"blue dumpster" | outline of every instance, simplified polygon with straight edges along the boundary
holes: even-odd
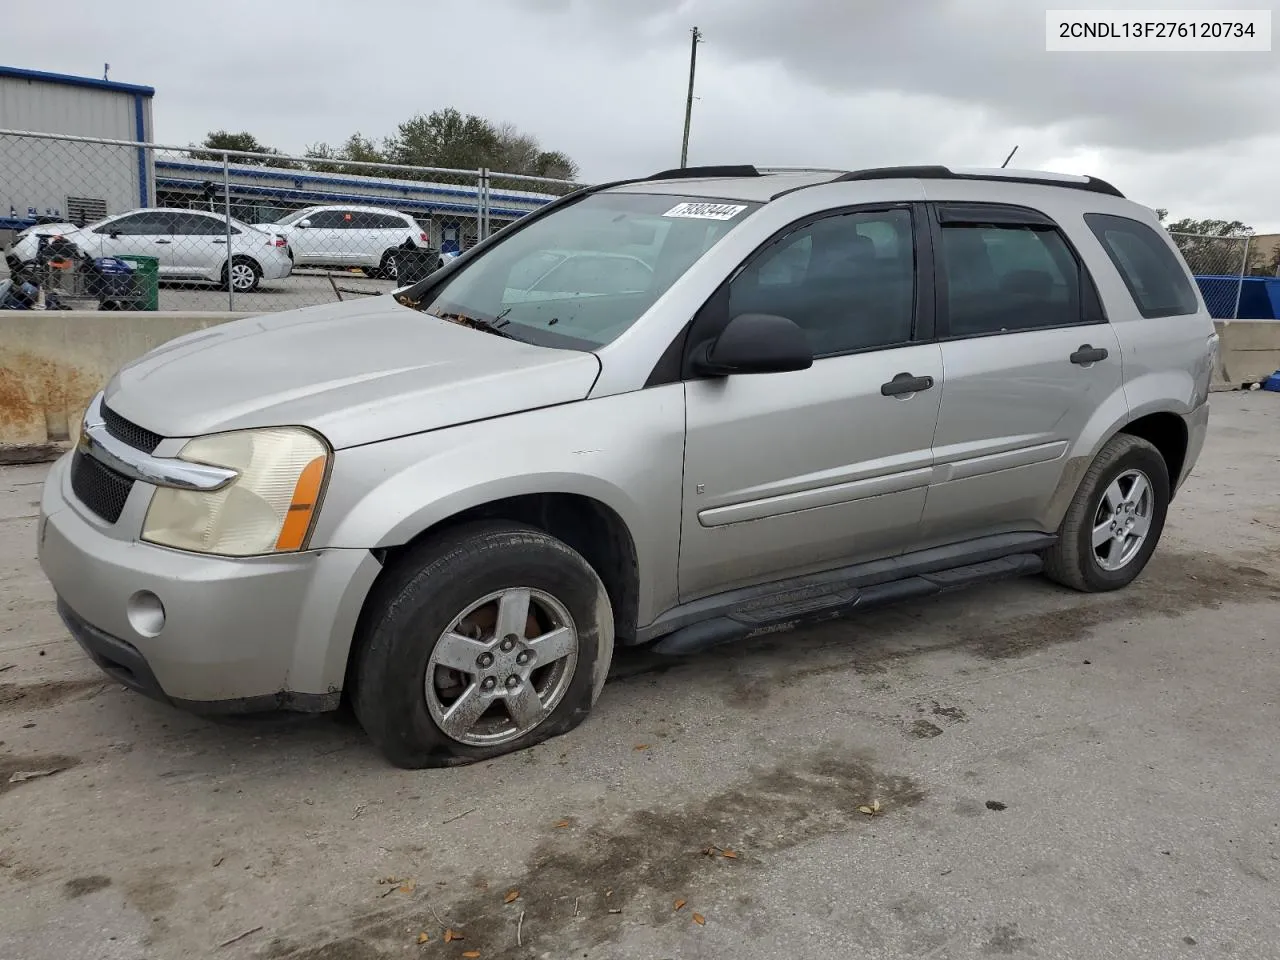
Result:
[[[1195,278],[1209,312],[1216,319],[1280,319],[1280,278],[1224,276],[1202,275]],[[1236,312],[1237,294],[1239,298],[1239,312]]]

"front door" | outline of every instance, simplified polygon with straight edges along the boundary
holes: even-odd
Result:
[[[900,206],[829,214],[803,221],[762,248],[728,285],[726,317],[763,312],[791,318],[808,333],[816,358],[812,368],[798,372],[689,380],[686,384],[687,431],[679,580],[682,602],[729,589],[902,553],[915,539],[932,467],[931,444],[938,415],[943,369],[937,344],[913,342],[919,296],[912,208]],[[920,379],[913,391],[901,390],[903,375]]]
[[[99,251],[95,256],[112,257],[131,255],[153,257],[159,261],[158,268],[161,275],[173,272],[173,213],[160,210],[148,210],[127,215],[103,225],[94,230],[99,240]]]
[[[307,227],[296,227],[292,234],[291,241],[298,259],[325,265],[342,264],[345,260],[343,253],[343,239],[346,235],[343,210],[321,210],[305,218],[310,222]]]
[[[1092,279],[1055,223],[1034,211],[991,204],[939,204],[937,209],[939,311],[937,321],[946,376],[934,445],[935,473],[922,523],[922,545],[934,546],[989,534],[1042,530],[1067,464],[1068,453],[1101,406],[1111,404],[1124,413],[1120,344],[1100,305]]]

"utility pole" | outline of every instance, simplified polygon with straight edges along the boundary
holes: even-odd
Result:
[[[692,37],[688,94],[685,117],[683,141],[681,153],[680,168],[685,168],[687,164],[688,147],[690,134],[691,116],[694,98],[694,86],[696,67],[696,55],[698,42],[702,42],[702,35],[696,25],[692,30]]]

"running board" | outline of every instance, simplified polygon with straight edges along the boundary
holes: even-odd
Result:
[[[1004,580],[1039,573],[1043,568],[1041,555],[1033,553],[1018,553],[990,560],[863,585],[846,582],[804,587],[752,599],[730,606],[720,615],[683,626],[661,639],[652,649],[658,654],[676,656],[694,654],[719,645],[803,625],[841,617],[858,610],[904,600],[930,596],[978,583]]]

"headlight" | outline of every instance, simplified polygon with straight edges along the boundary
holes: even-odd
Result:
[[[143,525],[142,540],[179,549],[228,556],[244,556],[301,550],[305,545],[321,497],[328,466],[329,448],[315,433],[299,428],[288,427],[238,431],[192,439],[179,452],[178,459],[236,470],[238,477],[217,491],[198,491],[161,487],[154,493]]]

